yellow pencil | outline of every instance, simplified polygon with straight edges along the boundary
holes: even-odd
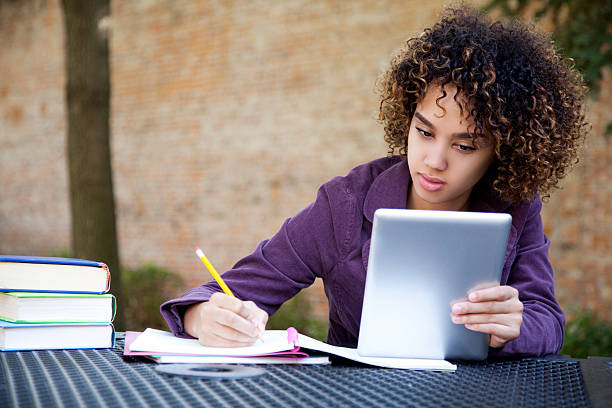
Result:
[[[234,295],[210,262],[206,257],[202,250],[199,248],[195,248],[196,253],[209,271],[213,277],[227,295],[234,297]]]

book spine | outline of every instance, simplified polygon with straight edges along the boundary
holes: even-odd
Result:
[[[116,315],[117,308],[116,307],[116,300],[115,296],[112,296],[112,310],[113,308],[111,319],[110,321],[113,322]]]
[[[111,336],[112,336],[111,341],[110,349],[111,347],[112,349],[115,345],[116,337],[116,332],[113,324],[112,323],[108,324],[110,325],[112,331]]]
[[[101,293],[107,293],[110,289],[111,280],[111,276],[110,271],[107,265],[103,263],[99,263],[99,266],[105,270],[107,274],[107,282],[106,289]]]

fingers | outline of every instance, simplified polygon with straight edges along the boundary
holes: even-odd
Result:
[[[237,298],[221,293],[214,293],[208,302],[203,303],[199,311],[199,323],[198,338],[201,344],[208,346],[223,347],[237,347],[251,345],[263,334],[268,317],[267,313],[259,308],[251,301],[242,301]]]
[[[480,314],[458,315],[452,315],[451,318],[454,323],[459,324],[499,324],[509,326],[518,325],[522,325],[522,314],[514,313],[509,314],[503,313],[505,314]]]
[[[489,345],[492,347],[501,347],[509,341],[518,337],[520,333],[520,326],[516,327],[490,323],[491,324],[466,324],[465,327],[470,330],[489,334]]]
[[[487,288],[469,292],[468,296],[468,300],[471,302],[500,301],[508,300],[514,298],[518,298],[518,290],[510,286],[498,286],[500,285]]]
[[[492,335],[489,335],[489,346],[495,348],[500,348],[510,340],[502,338]]]
[[[457,324],[464,324],[467,329],[474,331],[486,333],[491,335],[490,344],[492,347],[499,347],[509,341],[519,336],[522,323],[522,313],[514,313],[512,314],[480,314],[452,316],[452,321]],[[499,344],[495,346],[492,344]]]
[[[523,305],[518,298],[518,290],[510,286],[498,286],[500,285],[475,291],[468,293],[468,302],[458,302],[452,305],[452,314],[462,314],[485,313],[489,314],[510,313],[522,313],[523,309]]]
[[[466,302],[460,302],[452,305],[452,312],[454,315],[473,314],[479,314],[484,313],[489,314],[512,313],[521,313],[523,310],[523,304],[517,299],[509,299],[504,301],[491,301],[478,303]]]
[[[241,335],[245,335],[249,337],[257,338],[258,334],[259,334],[257,325],[252,322],[233,312],[225,309],[219,308],[219,309],[212,311],[215,323],[233,329],[233,331]],[[221,333],[221,327],[215,330]]]
[[[509,286],[497,286],[489,288],[468,293],[468,302],[458,302],[452,305],[451,321],[456,324],[463,324],[467,329],[489,334],[489,344],[493,347],[500,347],[509,341],[519,336],[522,323],[523,304],[519,299],[517,290]]]
[[[237,298],[220,293],[214,293],[209,301],[223,311],[219,311],[219,323],[229,326],[247,335],[256,336],[265,329],[268,317],[267,313],[257,307],[253,301],[242,301]]]
[[[259,332],[263,332],[268,319],[267,313],[260,309],[253,301],[242,302],[242,307],[239,313],[241,316],[250,321],[256,326]]]
[[[220,307],[231,311],[248,320],[266,322],[268,317],[266,312],[258,308],[254,302],[250,301],[242,301],[235,297],[229,296],[221,292],[217,292],[211,296],[210,301]]]

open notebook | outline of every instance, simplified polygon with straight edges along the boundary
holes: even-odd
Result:
[[[331,364],[327,355],[319,355],[314,356],[301,351],[292,351],[297,349],[295,348],[291,350],[251,356],[202,355],[198,354],[179,354],[172,352],[146,351],[135,351],[131,349],[131,345],[143,332],[126,331],[125,338],[124,355],[131,356],[142,356],[161,364],[172,363],[199,363],[222,364],[304,364],[308,365],[319,364]],[[170,333],[158,331],[164,334],[160,335],[165,337]]]
[[[280,358],[289,362],[302,360],[306,364],[325,363],[325,360],[314,361],[311,356],[312,352],[338,356],[364,364],[381,367],[403,369],[456,371],[456,365],[444,360],[367,357],[358,355],[357,349],[333,346],[299,333],[292,327],[286,330],[266,330],[261,338],[253,346],[233,348],[211,347],[203,347],[196,339],[180,339],[168,332],[149,328],[139,335],[133,332],[126,334],[124,355],[144,355],[153,356],[154,360],[161,363],[241,363],[262,364],[271,363],[270,359],[276,359]]]

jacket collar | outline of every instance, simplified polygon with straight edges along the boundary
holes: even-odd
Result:
[[[393,165],[378,175],[374,180],[367,193],[364,203],[364,216],[368,221],[373,222],[374,212],[380,208],[389,208],[406,209],[407,195],[412,182],[406,158],[405,157],[400,161]],[[483,212],[501,212],[509,208],[510,204],[501,200],[491,189],[483,186],[476,185],[472,199],[472,211]]]
[[[380,208],[394,208],[405,209],[406,207],[408,190],[411,184],[411,179],[406,158],[402,158],[402,160],[388,168],[377,176],[374,180],[367,193],[364,203],[364,215],[368,221],[373,222],[374,212]]]

